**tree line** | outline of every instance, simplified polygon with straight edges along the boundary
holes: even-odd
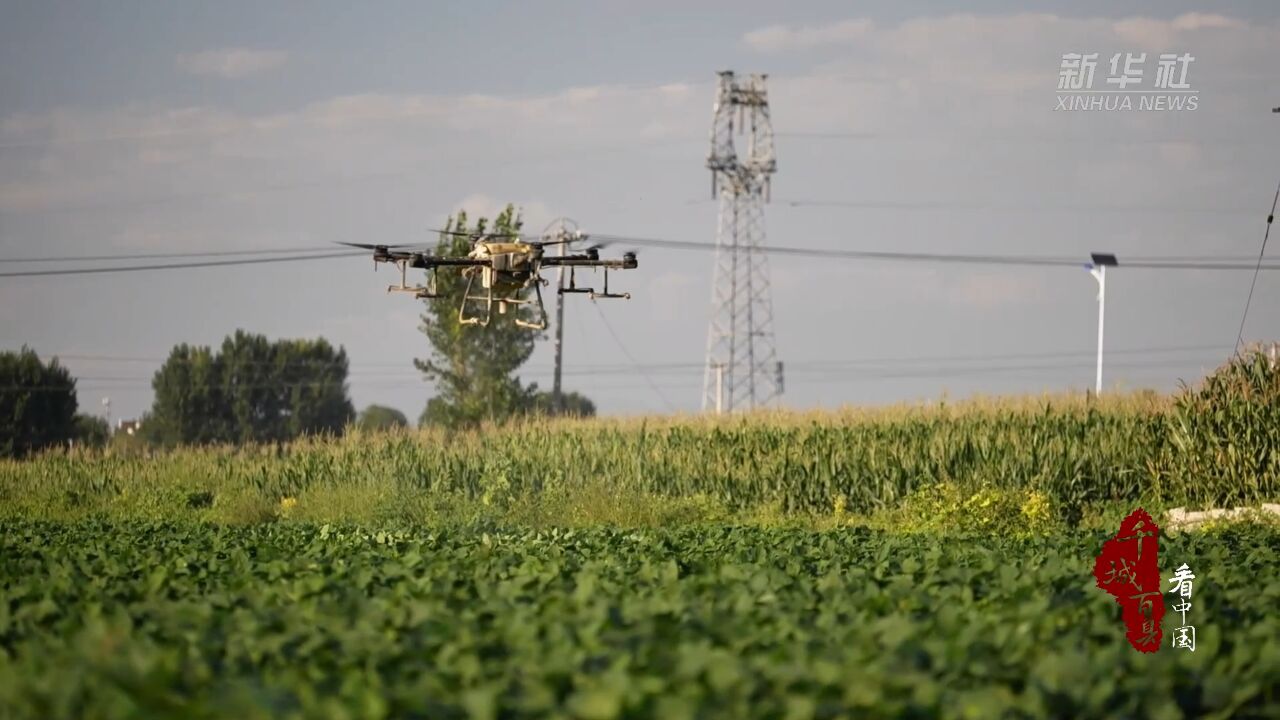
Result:
[[[177,344],[152,379],[153,405],[141,419],[138,441],[157,446],[286,442],[305,435],[340,435],[350,426],[376,430],[408,426],[408,419],[396,409],[372,404],[357,416],[347,386],[349,363],[346,351],[322,338],[272,340],[238,329],[217,348]],[[534,384],[524,384],[516,374],[544,333],[511,323],[511,314],[496,317],[487,327],[461,325],[457,316],[465,281],[454,271],[439,274],[436,298],[426,300],[421,327],[432,352],[413,364],[437,389],[419,417],[419,424],[464,429],[528,414],[594,416],[594,403],[578,393],[564,393],[559,400]],[[102,445],[111,433],[104,419],[78,412],[74,377],[55,357],[43,363],[35,351],[25,346],[17,352],[0,352],[0,457],[22,457],[43,448],[73,444]],[[469,228],[465,212],[450,219],[437,244],[436,254],[461,255],[472,249],[464,233],[486,231],[488,222],[483,218]],[[518,233],[522,222],[510,205],[493,220],[493,233]],[[515,313],[533,312],[523,304]]]

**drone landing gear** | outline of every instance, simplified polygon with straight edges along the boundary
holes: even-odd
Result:
[[[604,283],[603,292],[598,293],[592,288],[580,288],[576,287],[575,268],[570,267],[570,272],[569,287],[565,288],[561,287],[558,292],[561,294],[572,293],[585,293],[593,300],[597,298],[612,299],[630,299],[630,293],[610,293],[608,287],[608,278],[609,270],[606,266],[604,269]]]
[[[536,299],[536,305],[538,313],[538,320],[535,322],[522,321],[518,316],[514,321],[516,325],[521,327],[538,330],[546,330],[548,323],[547,324],[548,317],[543,302],[541,291],[541,285],[544,283],[539,279],[535,278],[534,283]],[[522,304],[533,303],[533,300],[513,300],[506,301],[512,302],[517,304],[517,308]]]
[[[484,295],[472,295],[471,292],[476,275],[469,275],[459,312],[459,324],[487,326],[492,316],[493,304],[497,302],[499,314],[506,314],[508,305],[514,305],[518,311],[521,305],[537,303],[537,320],[532,322],[521,319],[517,316],[513,321],[517,326],[537,330],[546,330],[548,318],[542,299],[541,282],[535,277],[534,282],[536,299],[520,299],[514,296],[500,297],[495,298],[492,284]],[[478,314],[467,316],[468,303],[484,303],[483,315]]]
[[[476,277],[475,273],[467,273],[468,279],[459,310],[459,323],[465,325],[478,325],[482,327],[487,326],[492,314],[493,297],[492,288],[488,289],[487,295],[481,296],[472,296],[471,291]],[[475,315],[468,317],[466,314],[469,303],[483,301],[485,305],[483,316]]]

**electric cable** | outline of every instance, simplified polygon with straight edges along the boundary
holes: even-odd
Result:
[[[640,368],[640,364],[635,359],[627,349],[621,339],[614,331],[606,316],[600,308],[598,303],[592,298],[592,304],[596,309],[606,329],[625,356],[636,366],[640,373],[666,407],[669,412],[675,412],[675,407],[656,384],[651,379],[647,372]]]
[[[1240,347],[1243,343],[1243,332],[1249,311],[1256,284],[1258,273],[1261,269],[1267,243],[1277,207],[1277,201],[1280,201],[1280,184],[1278,184],[1271,211],[1267,218],[1263,241],[1260,249],[1245,307],[1243,312],[1238,332],[1235,351],[1238,355]]]
[[[0,277],[27,277],[73,275],[163,270],[234,266],[284,262],[306,261],[332,259],[365,255],[365,253],[341,252],[323,254],[262,258],[221,260],[216,261],[151,265],[120,266],[45,270],[0,272]]]

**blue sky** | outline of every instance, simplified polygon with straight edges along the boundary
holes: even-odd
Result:
[[[712,242],[716,218],[704,163],[715,70],[768,71],[779,158],[768,222],[770,243],[795,246],[1062,255],[1109,249],[1122,255],[1252,255],[1280,172],[1280,78],[1280,8],[1273,3],[1040,3],[1030,14],[1017,3],[662,2],[531,3],[4,3],[0,33],[0,256],[276,247],[348,241],[423,241],[457,207],[488,213],[508,201],[522,205],[530,230],[566,214],[590,232]],[[1089,386],[1096,317],[1091,279],[1055,271],[776,260],[772,266],[779,355],[796,369],[784,402],[798,407]],[[82,379],[82,406],[95,409],[110,394],[117,417],[139,414],[149,404],[151,364],[177,342],[215,343],[238,327],[282,337],[324,335],[348,348],[356,403],[387,402],[415,417],[431,391],[408,365],[424,349],[412,300],[382,293],[390,277],[357,260],[245,269],[0,281],[0,342],[63,355]],[[633,301],[594,308],[586,301],[570,303],[566,325],[569,388],[584,390],[607,412],[696,411],[701,394],[699,372],[580,374],[573,367],[702,360],[710,298],[711,256],[647,249],[629,283]],[[1247,287],[1247,273],[1115,273],[1109,286],[1108,346],[1119,351],[1108,381],[1167,389],[1198,377],[1230,351]],[[1078,52],[1192,52],[1201,107],[1190,113],[1055,113],[1053,100],[1061,54]],[[1065,367],[983,373],[956,367],[955,357],[1062,352]],[[1280,338],[1280,273],[1263,273],[1246,337]],[[549,348],[539,348],[527,377],[549,383]],[[851,363],[839,372],[811,369],[827,360]],[[626,348],[616,346],[604,323],[618,329]]]

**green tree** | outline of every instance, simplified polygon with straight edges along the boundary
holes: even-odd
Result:
[[[432,347],[431,358],[415,360],[415,366],[435,385],[437,394],[429,401],[420,418],[420,424],[438,424],[453,428],[472,427],[485,420],[502,421],[528,409],[537,386],[524,386],[514,372],[530,357],[541,332],[516,325],[513,321],[517,316],[528,321],[536,320],[536,311],[529,305],[521,305],[501,315],[496,310],[488,326],[464,325],[459,322],[459,310],[467,280],[457,270],[443,269],[437,275],[437,298],[427,299],[421,329]],[[482,218],[472,227],[468,227],[466,214],[460,211],[456,218],[450,219],[436,246],[435,254],[451,256],[465,255],[472,249],[468,237],[452,233],[484,232],[488,222]],[[494,220],[492,231],[496,234],[516,234],[522,225],[513,206],[509,205]]]
[[[75,416],[77,405],[75,382],[69,371],[54,358],[44,365],[34,351],[25,346],[18,352],[0,352],[0,457],[22,457],[44,448],[65,443],[75,436]]]
[[[240,442],[280,442],[307,434],[340,433],[355,415],[345,384],[349,365],[344,348],[335,349],[325,340],[282,340],[272,343],[264,336],[239,331],[225,339],[216,361],[221,367],[225,406],[230,418],[231,439]]]
[[[560,408],[556,407],[554,396],[551,391],[537,392],[532,399],[530,411],[534,413],[554,416],[593,417],[596,413],[596,408],[593,402],[584,395],[576,392],[562,392],[561,397]]]
[[[81,413],[77,413],[74,418],[74,438],[76,443],[82,445],[90,447],[104,447],[110,439],[110,429],[106,420],[99,416]]]
[[[374,432],[388,430],[394,428],[403,428],[408,426],[408,419],[402,412],[394,408],[374,404],[366,407],[360,414],[356,422],[357,427],[362,430]]]
[[[225,339],[216,355],[209,347],[176,346],[154,378],[155,401],[142,430],[148,439],[165,445],[231,442],[279,442],[314,433],[340,433],[355,415],[345,383],[349,367],[344,349],[334,349],[325,339],[269,341],[265,336],[238,331]]]
[[[196,347],[182,344],[173,348],[167,360],[152,378],[154,397],[152,408],[142,424],[141,432],[146,441],[167,446],[227,442],[233,439],[233,424],[224,389],[225,374],[220,360],[209,347]]]
[[[216,358],[221,370],[222,390],[225,400],[225,407],[230,416],[231,440],[239,443],[284,441],[288,437],[283,418],[285,389],[279,385],[275,348],[265,336],[237,330],[233,335],[225,338]]]

